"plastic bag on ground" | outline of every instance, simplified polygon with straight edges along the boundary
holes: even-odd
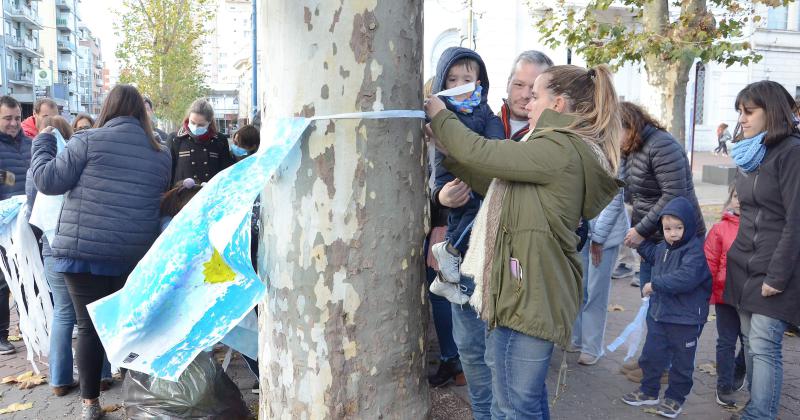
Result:
[[[177,382],[161,379],[139,372],[129,370],[122,385],[126,416],[133,419],[207,419],[222,420],[249,419],[253,417],[245,403],[237,385],[231,380],[209,353],[201,352],[188,366]]]

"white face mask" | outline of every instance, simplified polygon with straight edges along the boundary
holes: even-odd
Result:
[[[208,127],[206,126],[201,126],[188,122],[188,127],[191,133],[195,136],[200,136],[204,134],[208,131]]]

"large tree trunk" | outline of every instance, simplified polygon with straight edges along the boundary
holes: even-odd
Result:
[[[648,83],[654,90],[656,104],[653,108],[657,111],[666,127],[681,144],[685,144],[686,126],[685,128],[686,90],[689,79],[689,73],[694,62],[695,54],[687,48],[678,59],[666,58],[660,55],[646,55],[644,60]],[[674,36],[673,30],[669,26],[669,0],[653,0],[643,6],[643,22],[646,31],[668,37]],[[714,20],[707,10],[706,0],[682,0],[681,5],[681,17],[690,22],[691,27],[701,29]]]
[[[260,337],[261,419],[382,418],[426,418],[430,405],[424,371],[425,329],[428,311],[422,269],[423,216],[427,205],[421,120],[413,119],[318,121],[271,186],[262,195],[263,226],[260,271],[268,284],[268,298],[260,307]],[[359,0],[261,0],[260,7],[261,63],[265,77],[259,82],[265,119],[391,109],[417,109],[421,108],[422,1]]]

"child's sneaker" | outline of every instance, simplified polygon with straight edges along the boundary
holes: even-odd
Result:
[[[445,298],[452,303],[463,305],[469,301],[469,296],[462,292],[460,284],[450,283],[441,281],[438,275],[431,284],[429,289],[431,293]]]
[[[638,390],[627,394],[622,397],[622,401],[627,404],[632,406],[653,405],[659,405],[659,398],[656,396],[649,396]]]
[[[681,413],[682,409],[681,404],[674,400],[667,398],[665,398],[663,402],[658,406],[657,412],[658,414],[664,417],[671,418],[675,418]]]
[[[461,255],[455,255],[448,250],[448,241],[433,244],[431,251],[438,264],[442,280],[451,283],[460,283],[460,273]]]
[[[716,387],[716,402],[720,405],[727,408],[736,408],[736,402],[733,396],[734,392],[732,388],[726,387]]]

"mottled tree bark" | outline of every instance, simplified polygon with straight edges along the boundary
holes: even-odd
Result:
[[[424,371],[424,330],[428,313],[422,256],[426,194],[420,119],[320,120],[309,129],[303,142],[262,196],[261,274],[268,284],[268,295],[260,310],[261,419],[333,419],[426,418],[430,405]],[[421,108],[422,1],[356,0],[327,1],[309,0],[262,0],[260,5],[261,63],[260,98],[265,120],[296,115],[324,115],[347,112]]]

